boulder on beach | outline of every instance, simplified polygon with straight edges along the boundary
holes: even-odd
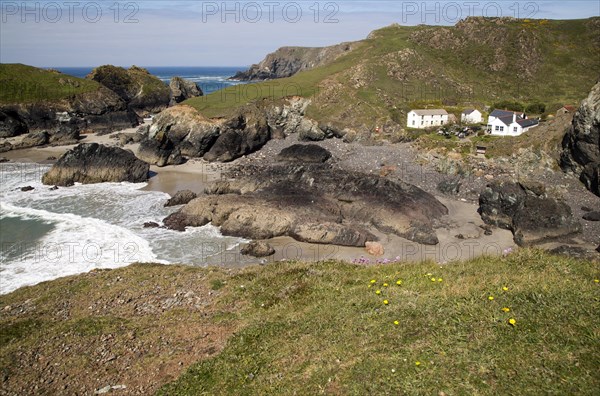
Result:
[[[182,205],[186,204],[197,197],[197,194],[190,190],[180,190],[172,197],[166,202],[164,206],[167,207]]]
[[[252,241],[241,248],[241,254],[259,258],[271,256],[275,253],[275,249],[271,245],[266,242],[262,241]]]
[[[332,156],[330,152],[324,148],[314,144],[295,144],[280,151],[278,158],[285,161],[294,161],[306,163],[322,163],[328,160]]]
[[[62,155],[49,171],[43,175],[42,182],[47,185],[70,186],[77,182],[85,184],[108,182],[128,182],[137,183],[148,180],[149,165],[135,157],[132,152],[116,147],[110,147],[94,143],[79,145]]]
[[[543,184],[531,182],[519,182],[497,181],[488,185],[486,189],[481,193],[479,200],[481,217],[485,223],[509,230],[513,232],[515,242],[521,246],[525,246],[544,242],[550,240],[568,236],[581,231],[581,225],[574,217],[569,206],[563,201],[548,194]]]

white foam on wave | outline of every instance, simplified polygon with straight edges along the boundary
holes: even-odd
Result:
[[[227,255],[222,262],[231,262],[234,249],[244,240],[238,238],[224,237],[218,228],[209,224],[203,227],[189,228],[183,233],[162,228],[144,228],[144,222],[161,223],[164,218],[177,209],[162,206],[170,196],[166,193],[141,190],[147,183],[108,183],[80,185],[52,190],[41,182],[41,175],[50,167],[31,164],[21,164],[3,168],[0,163],[0,175],[2,179],[0,186],[1,216],[41,221],[52,225],[53,229],[47,233],[33,249],[24,249],[18,259],[2,257],[5,262],[0,262],[0,293],[7,293],[19,287],[78,273],[86,272],[95,268],[114,268],[127,265],[133,262],[152,262],[203,265],[220,254]],[[26,192],[19,190],[24,186],[33,186],[34,190]],[[5,235],[10,237],[10,230],[0,230]]]
[[[160,260],[153,252],[149,242],[123,227],[113,225],[99,219],[87,218],[67,213],[59,214],[37,209],[18,207],[0,202],[0,210],[4,216],[38,220],[54,224],[54,229],[33,246],[21,246],[22,253],[19,258],[3,264],[0,280],[0,293],[4,294],[26,285],[30,285],[60,277],[86,272],[96,268],[115,268],[125,266],[135,262],[157,262],[168,264],[166,260]],[[19,241],[15,241],[18,248]]]

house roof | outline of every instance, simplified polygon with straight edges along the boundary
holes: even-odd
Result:
[[[525,119],[521,120],[517,120],[517,123],[523,128],[531,127],[532,126],[540,124],[538,123],[540,122],[536,119]]]
[[[512,112],[511,114],[507,116],[499,117],[498,118],[501,122],[508,126],[512,124],[513,123],[513,119]]]
[[[570,112],[574,112],[576,111],[576,107],[571,105],[565,105],[562,107]]]
[[[443,109],[420,109],[418,110],[411,110],[414,112],[418,115],[420,116],[433,115],[448,115],[447,111]]]
[[[467,109],[463,111],[462,114],[465,115],[469,115],[477,110],[475,109]]]
[[[505,110],[495,109],[490,115],[490,116],[499,118],[509,116],[513,117],[512,116],[513,114],[517,114],[517,115],[521,116],[525,113],[521,112],[517,112]]]

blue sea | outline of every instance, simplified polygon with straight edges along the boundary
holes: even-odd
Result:
[[[196,82],[201,88],[205,95],[230,86],[239,84],[242,82],[226,80],[234,75],[239,71],[248,69],[248,66],[230,67],[182,67],[178,66],[166,67],[151,67],[142,66],[152,74],[156,76],[164,82],[168,84],[172,78],[176,76]],[[62,73],[81,78],[85,78],[93,69],[92,67],[51,67],[54,69],[61,71]]]

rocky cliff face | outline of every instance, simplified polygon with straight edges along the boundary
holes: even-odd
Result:
[[[57,100],[47,100],[25,103],[12,103],[0,105],[0,137],[10,137],[29,132],[48,130],[57,130],[62,126],[69,126],[83,130],[92,130],[98,133],[103,133],[134,126],[138,123],[136,115],[127,109],[126,103],[110,90],[101,86],[97,91],[88,92]]]
[[[311,101],[298,97],[291,97],[275,105],[263,106],[259,104],[249,105],[240,108],[231,116],[225,119],[208,119],[199,114],[195,109],[186,105],[174,106],[160,113],[154,120],[148,134],[148,139],[142,142],[137,156],[150,163],[162,166],[181,163],[182,157],[203,158],[209,161],[228,162],[258,150],[272,138],[281,138],[296,133],[301,141],[317,141],[333,137],[343,137],[345,132],[339,131],[330,125],[320,125],[315,121],[305,117],[304,112]]]
[[[600,196],[600,80],[593,88],[588,97],[581,104],[573,119],[573,123],[565,135],[563,141],[563,152],[561,158],[561,167],[566,171],[574,172],[592,193]]]
[[[94,143],[89,144],[81,144],[64,154],[52,168],[41,178],[44,184],[51,185],[70,186],[77,182],[85,184],[108,182],[120,182],[125,181],[135,183],[146,181],[148,177],[149,165],[135,157],[132,152],[116,147],[109,147]]]
[[[195,82],[178,77],[173,77],[170,81],[169,87],[170,89],[171,99],[169,105],[172,106],[179,103],[183,102],[185,100],[195,97],[203,96],[203,93],[201,89]]]
[[[110,65],[106,65],[94,69],[86,78],[96,81],[105,86],[117,94],[127,104],[128,108],[140,116],[145,116],[151,113],[157,113],[163,110],[169,105],[170,99],[170,89],[160,80],[156,77],[152,75],[145,69],[134,66],[128,69],[123,68]]]
[[[308,70],[328,63],[353,50],[356,44],[354,43],[342,43],[342,44],[326,47],[315,48],[297,47],[283,47],[272,53],[267,55],[259,64],[252,65],[249,70],[243,72],[239,72],[231,79],[246,81],[256,81],[289,77],[301,71]]]

